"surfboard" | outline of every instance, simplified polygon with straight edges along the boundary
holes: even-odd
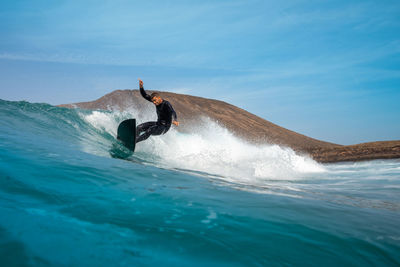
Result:
[[[120,123],[118,127],[117,134],[117,139],[121,141],[126,148],[130,149],[133,153],[135,149],[136,139],[136,119],[127,119]]]

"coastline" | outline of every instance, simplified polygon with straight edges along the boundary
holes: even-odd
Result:
[[[309,152],[313,159],[321,163],[351,162],[364,161],[370,160],[385,159],[393,159],[400,158],[400,141],[379,141],[377,142],[372,142],[364,143],[353,145],[343,146],[332,148],[317,148]]]
[[[306,154],[318,162],[323,163],[350,162],[381,159],[395,159],[400,158],[400,140],[371,142],[352,145],[341,145],[318,140],[284,128],[277,125],[226,102],[194,96],[149,90],[149,92],[158,92],[173,105],[181,122],[180,131],[190,131],[191,126],[195,125],[198,121],[200,117],[208,117],[220,124],[237,136],[249,142],[260,144],[265,143],[276,144],[289,147],[299,153]],[[152,104],[142,100],[138,90],[128,90],[116,90],[94,101],[58,105],[59,107],[74,108],[79,108],[93,110],[116,110],[123,111],[132,107],[141,110],[151,107]]]

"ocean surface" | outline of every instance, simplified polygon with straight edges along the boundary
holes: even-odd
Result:
[[[0,266],[400,266],[400,160],[370,161],[357,163],[319,164],[306,156],[294,153],[291,149],[272,145],[255,146],[235,137],[228,131],[209,119],[201,119],[197,128],[184,134],[172,128],[166,135],[151,138],[137,145],[137,151],[132,155],[115,138],[118,124],[126,118],[137,118],[139,122],[156,119],[154,109],[140,113],[134,110],[119,112],[75,110],[25,102],[0,101]]]

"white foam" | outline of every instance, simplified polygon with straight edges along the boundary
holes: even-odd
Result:
[[[118,113],[106,113],[98,111],[94,111],[90,114],[81,116],[86,120],[86,121],[98,130],[107,132],[113,135],[114,136],[116,136],[117,132],[118,123],[117,119],[119,118]]]
[[[308,157],[297,154],[290,148],[267,144],[263,145],[254,145],[238,138],[215,122],[207,118],[202,118],[196,128],[191,129],[190,133],[180,133],[173,125],[167,134],[160,136],[152,136],[148,139],[137,144],[135,155],[144,155],[146,161],[152,161],[154,165],[165,168],[204,172],[214,175],[222,176],[235,182],[242,182],[261,183],[266,180],[272,180],[276,179],[291,180],[302,177],[306,174],[319,172],[323,172],[325,168]],[[94,111],[90,114],[81,114],[84,120],[100,131],[106,132],[115,137],[118,125],[123,119],[134,117],[138,118],[136,110],[132,110],[124,112],[104,112]],[[137,123],[155,119],[153,110],[142,112]],[[85,151],[98,154],[108,154],[107,150],[99,151],[86,141]],[[100,137],[101,140],[94,140],[96,144],[108,141]]]
[[[261,181],[267,179],[286,179],[291,180],[297,177],[301,177],[305,173],[312,173],[325,171],[323,167],[308,157],[296,154],[292,149],[268,144],[259,146],[248,143],[236,137],[227,130],[216,123],[208,119],[203,119],[200,127],[193,129],[192,133],[188,134],[179,133],[173,128],[166,135],[151,137],[148,140],[137,145],[137,151],[140,151],[157,156],[165,167],[185,169],[210,173],[227,177],[231,177],[245,181],[248,180],[257,180]]]

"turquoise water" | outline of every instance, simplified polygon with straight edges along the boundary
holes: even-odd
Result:
[[[134,110],[123,112],[111,112],[72,110],[45,105],[0,100],[0,266],[400,266],[400,160],[321,165],[302,155],[298,155],[289,149],[271,145],[255,146],[234,137],[226,130],[206,118],[190,133],[181,133],[173,129],[162,137],[152,137],[146,142],[138,144],[137,153],[131,155],[115,139],[117,125],[125,118],[136,117],[140,122],[153,118],[154,109],[140,115]]]

